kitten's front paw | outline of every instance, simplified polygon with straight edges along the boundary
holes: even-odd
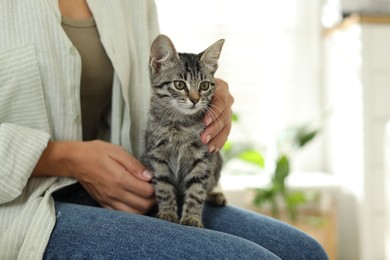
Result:
[[[166,212],[160,212],[162,213],[158,213],[157,216],[160,219],[168,221],[175,223],[179,223],[179,220],[177,214]]]
[[[227,200],[223,193],[221,192],[212,192],[214,193],[210,193],[207,198],[207,203],[208,203],[213,206],[222,207],[227,205]]]
[[[198,217],[189,216],[185,216],[180,220],[180,224],[190,226],[196,227],[203,228],[203,224],[201,220],[202,219],[196,218]]]

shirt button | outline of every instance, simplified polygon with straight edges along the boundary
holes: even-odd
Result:
[[[75,55],[77,51],[75,47],[73,46],[69,49],[69,53],[73,55]]]
[[[76,123],[80,122],[80,116],[78,113],[74,118],[75,122],[78,122]]]

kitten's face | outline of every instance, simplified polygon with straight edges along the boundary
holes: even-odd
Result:
[[[172,99],[170,101],[171,105],[182,113],[185,114],[193,114],[201,110],[203,111],[207,109],[214,92],[214,86],[212,82],[206,81],[185,81],[181,79],[173,81],[169,89],[169,93]]]
[[[164,101],[169,102],[172,108],[177,110],[183,114],[193,114],[207,109],[215,90],[214,81],[213,76],[199,59],[198,55],[192,54],[179,54],[179,59],[174,67],[173,66],[164,73],[166,82],[168,82],[164,88],[160,89],[156,89],[156,92]]]
[[[156,96],[163,102],[178,112],[189,115],[194,114],[198,112],[207,110],[208,106],[215,91],[214,79],[213,76],[217,68],[217,63],[221,49],[223,44],[223,40],[218,41],[212,45],[205,51],[199,54],[195,54],[177,53],[172,43],[169,38],[163,35],[159,35],[152,45],[150,61],[151,70],[151,80]]]

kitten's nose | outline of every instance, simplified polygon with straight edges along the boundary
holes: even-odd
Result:
[[[190,98],[190,101],[195,105],[198,103],[199,99],[200,98]]]

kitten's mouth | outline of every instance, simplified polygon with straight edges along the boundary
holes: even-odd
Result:
[[[195,114],[199,112],[200,108],[198,106],[194,105],[191,106],[183,107],[180,109],[181,113],[189,115]]]
[[[196,106],[192,106],[187,109],[190,113],[195,113],[199,110]]]
[[[187,110],[195,110],[199,109],[199,105],[198,107],[197,104],[191,104],[193,103],[189,104],[188,103],[183,106],[183,108]]]

